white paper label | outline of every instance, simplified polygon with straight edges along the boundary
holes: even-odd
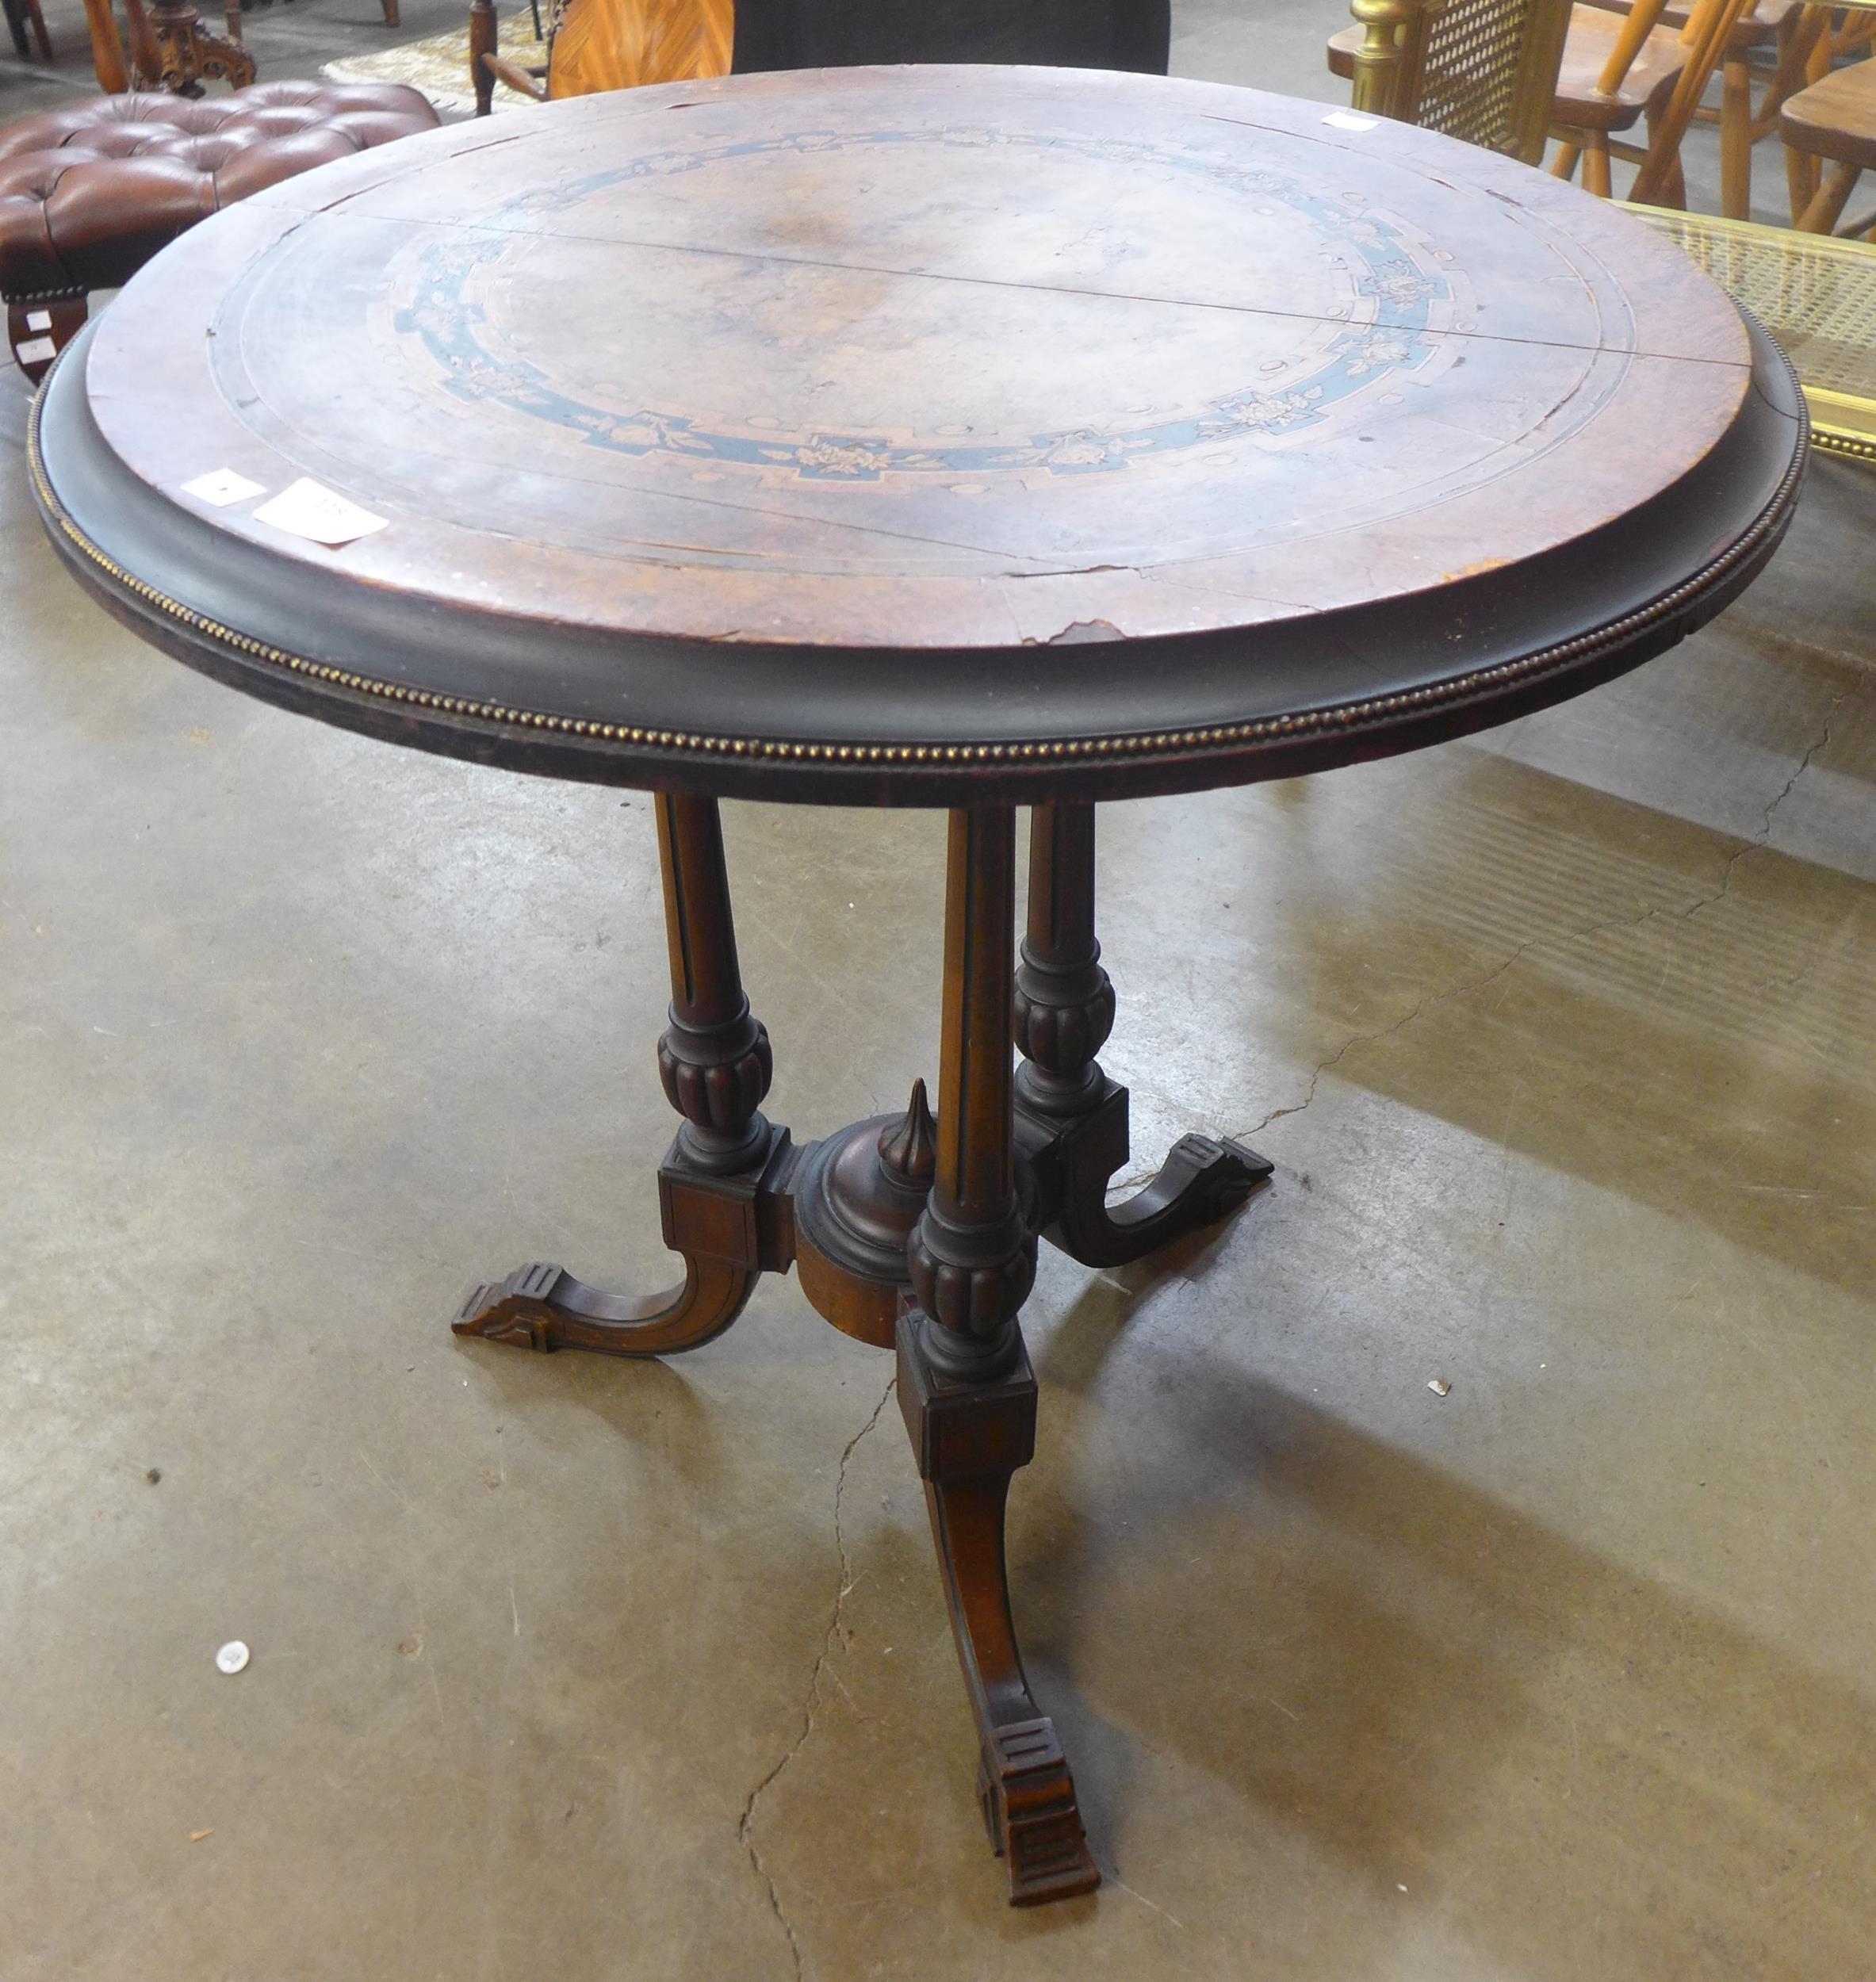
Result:
[[[40,310],[27,312],[26,327],[29,331],[43,332],[52,331],[52,319],[50,312]]]
[[[40,338],[17,344],[15,348],[16,357],[22,365],[49,361],[57,354],[57,346],[51,338]]]
[[[255,518],[275,528],[331,547],[339,547],[384,528],[388,519],[368,512],[336,492],[306,478],[301,478],[251,513]]]
[[[220,507],[265,494],[265,487],[224,467],[201,475],[183,484],[182,491],[211,506]]]
[[[1347,111],[1337,111],[1325,117],[1323,121],[1325,124],[1338,128],[1357,132],[1365,132],[1376,128],[1380,120]]]

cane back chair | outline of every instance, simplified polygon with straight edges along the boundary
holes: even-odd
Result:
[[[1679,203],[1679,144],[1736,25],[1754,0],[1693,0],[1678,34],[1661,25],[1665,0],[1637,0],[1629,18],[1587,5],[1548,0],[1350,0],[1358,25],[1330,40],[1330,70],[1353,81],[1356,106],[1435,128],[1537,164],[1548,134],[1561,142],[1553,170],[1568,178],[1581,163],[1587,189],[1607,197],[1611,155],[1637,161],[1648,197]],[[1496,52],[1498,113],[1491,113],[1489,95],[1465,89],[1468,57],[1484,45]],[[1618,140],[1645,117],[1649,137],[1645,151]],[[1459,84],[1441,87],[1441,74],[1457,71]]]
[[[1333,36],[1328,47],[1330,71],[1352,82],[1356,109],[1415,124],[1536,165],[1543,155],[1571,10],[1570,0],[1352,0],[1357,25]]]

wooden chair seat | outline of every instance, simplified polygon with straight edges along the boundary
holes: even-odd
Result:
[[[1835,71],[1788,99],[1781,114],[1781,134],[1786,145],[1818,157],[1865,169],[1876,166],[1876,61],[1866,61]]]
[[[1666,99],[1687,60],[1687,52],[1676,30],[1659,25],[1652,31],[1617,90],[1606,94],[1597,86],[1622,25],[1622,16],[1587,3],[1575,6],[1556,97],[1553,122],[1570,130],[1609,133],[1631,129],[1652,101],[1658,108]]]
[[[1809,166],[1810,160],[1823,161],[1825,167],[1810,199],[1795,216],[1794,225],[1803,232],[1828,234],[1836,228],[1863,170],[1876,166],[1876,59],[1832,71],[1786,101],[1778,124],[1789,158]],[[1794,172],[1792,180],[1795,205],[1801,175]]]
[[[1820,48],[1820,38],[1836,40],[1827,29],[1828,8],[1805,5],[1805,0],[1759,0],[1729,30],[1721,61],[1723,92],[1718,108],[1698,107],[1696,118],[1719,126],[1721,212],[1729,218],[1748,220],[1752,203],[1752,162],[1755,146],[1778,131],[1780,109],[1794,91],[1803,86],[1813,49],[1820,49],[1822,68],[1829,66],[1830,51]],[[1689,23],[1689,6],[1664,6],[1659,17],[1660,25],[1678,33]],[[1586,3],[1625,17],[1631,13],[1636,0],[1587,0]],[[1815,189],[1814,178],[1805,183],[1801,196],[1793,178],[1793,212],[1799,213]],[[1787,152],[1788,175],[1793,155]]]

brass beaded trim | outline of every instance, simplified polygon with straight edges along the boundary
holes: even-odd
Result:
[[[1669,618],[1748,556],[1782,518],[1804,468],[1807,450],[1800,448],[1767,507],[1745,534],[1718,557],[1652,603],[1602,627],[1528,656],[1397,694],[1257,721],[1161,732],[1019,743],[938,744],[856,744],[725,737],[581,720],[451,696],[392,683],[291,654],[202,616],[119,567],[76,526],[58,499],[44,468],[38,433],[45,388],[42,386],[29,411],[27,438],[30,472],[40,504],[71,544],[122,588],[163,614],[232,651],[324,683],[391,701],[480,721],[661,750],[843,765],[941,766],[1052,763],[1069,760],[1131,758],[1292,740],[1322,733],[1331,733],[1465,699],[1482,690],[1497,690],[1588,659]]]
[[[1820,452],[1861,461],[1876,462],[1876,438],[1820,424],[1813,427],[1813,444]]]

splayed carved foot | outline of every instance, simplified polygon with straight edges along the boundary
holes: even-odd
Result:
[[[979,1376],[958,1376],[934,1364],[929,1350],[936,1326],[915,1310],[898,1322],[898,1397],[926,1494],[957,1649],[980,1743],[979,1798],[993,1847],[1005,1861],[1012,1904],[1028,1906],[1094,1890],[1101,1879],[1087,1848],[1071,1774],[1051,1720],[1040,1711],[1024,1671],[1009,1597],[1004,1519],[1011,1475],[1033,1456],[1038,1387],[1013,1319],[1000,1368]]]

